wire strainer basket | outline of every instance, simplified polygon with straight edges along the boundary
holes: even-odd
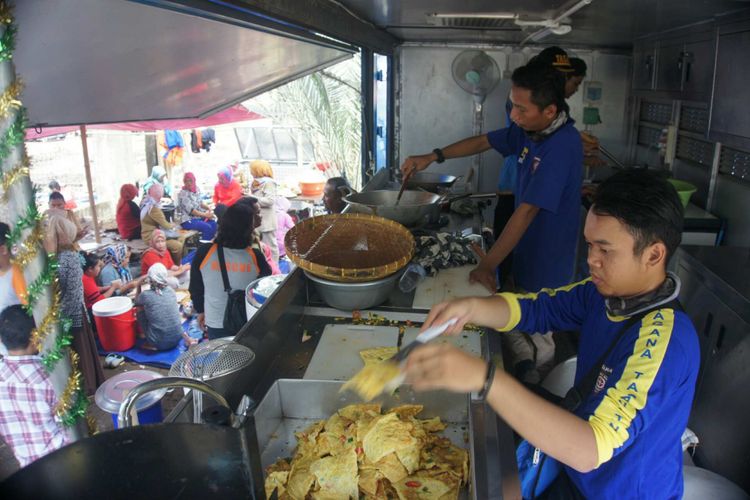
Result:
[[[350,214],[346,213],[312,217],[294,226],[285,236],[285,245],[287,254],[296,265],[316,276],[337,282],[361,282],[377,280],[395,273],[410,261],[414,252],[415,244],[412,234],[401,224],[381,217],[364,214]]]
[[[247,347],[235,342],[229,338],[220,338],[203,342],[181,354],[170,368],[169,375],[207,381],[213,380],[239,372],[251,364],[255,356],[254,352]],[[202,411],[202,395],[197,391],[193,396],[193,407],[194,421],[199,424]]]

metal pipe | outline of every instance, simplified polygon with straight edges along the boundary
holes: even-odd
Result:
[[[616,165],[621,168],[626,168],[624,164],[618,160],[615,156],[600,144],[598,148],[601,153],[612,161]]]
[[[216,402],[230,410],[232,410],[225,398],[206,383],[196,380],[180,377],[166,377],[155,379],[141,384],[132,389],[121,404],[118,414],[118,420],[120,428],[130,427],[132,424],[131,411],[137,400],[143,395],[149,392],[160,389],[180,387],[192,389],[202,392],[213,398]]]

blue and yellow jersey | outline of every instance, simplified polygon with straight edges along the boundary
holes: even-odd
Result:
[[[600,465],[590,472],[584,474],[567,467],[569,477],[587,498],[681,498],[683,489],[681,436],[686,426],[692,403],[700,359],[700,351],[696,332],[688,316],[683,312],[665,308],[650,312],[638,323],[629,328],[605,361],[594,388],[575,413],[587,421],[595,434]],[[510,303],[511,317],[503,331],[517,329],[526,332],[577,330],[581,332],[576,379],[577,384],[605,352],[628,318],[608,316],[603,298],[588,279],[562,288],[524,295],[502,294]]]

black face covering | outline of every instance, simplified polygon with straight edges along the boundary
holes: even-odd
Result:
[[[671,272],[667,272],[667,277],[660,287],[650,292],[638,296],[626,298],[616,297],[609,297],[605,299],[606,309],[609,314],[615,316],[632,316],[643,311],[668,302],[676,298],[679,294],[681,286],[681,282],[677,276]]]
[[[534,142],[541,142],[558,130],[568,121],[568,115],[566,111],[560,111],[547,128],[540,131],[530,131],[524,130],[524,131],[529,139]]]

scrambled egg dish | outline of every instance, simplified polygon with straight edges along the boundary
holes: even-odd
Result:
[[[468,451],[453,445],[448,439],[437,434],[447,427],[437,417],[425,420],[416,417],[422,410],[422,405],[406,405],[394,408],[382,414],[379,404],[358,404],[344,407],[326,421],[317,422],[302,432],[296,433],[297,447],[291,460],[281,459],[266,469],[265,491],[268,498],[275,489],[280,499],[303,500],[385,499],[442,500],[457,499],[460,489],[469,479]]]

